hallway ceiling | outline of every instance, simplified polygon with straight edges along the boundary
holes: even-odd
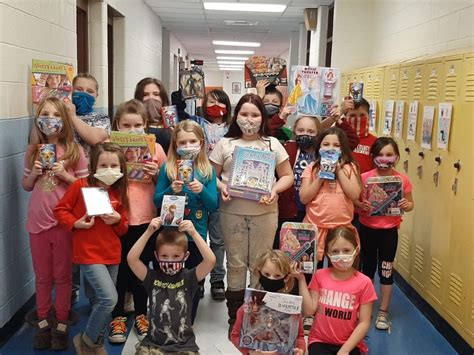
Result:
[[[254,50],[256,55],[276,56],[284,52],[289,48],[290,31],[299,31],[299,25],[304,22],[303,12],[305,8],[314,8],[320,5],[331,5],[334,0],[245,0],[241,1],[231,0],[220,0],[220,2],[236,2],[266,4],[283,4],[288,6],[283,13],[212,11],[204,9],[203,0],[144,0],[162,20],[163,27],[172,32],[187,50],[190,58],[203,59],[206,69],[217,69],[215,49],[238,49],[243,50],[250,49]],[[255,48],[224,46],[217,46],[212,44],[212,40],[243,41],[255,41],[261,43],[261,47]],[[230,25],[225,23],[229,21],[245,21],[251,25]]]

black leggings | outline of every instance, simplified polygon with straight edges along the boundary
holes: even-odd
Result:
[[[398,228],[394,227],[389,229],[374,229],[361,224],[360,227],[361,251],[362,259],[362,270],[365,275],[372,279],[374,278],[375,272],[378,265],[378,272],[380,279],[380,283],[383,285],[393,285],[393,262],[396,254],[398,239]]]
[[[191,269],[197,266],[201,263],[203,259],[201,254],[194,241],[188,241],[188,250],[190,254],[188,258],[185,263],[185,267],[188,269]],[[197,310],[200,300],[200,293],[199,291],[194,294],[193,300],[191,325],[193,325],[197,314]],[[199,282],[202,287],[204,284],[204,279]]]
[[[311,343],[308,348],[308,354],[311,355],[336,355],[342,346],[343,345],[336,345],[317,342],[313,343]],[[356,347],[348,354],[353,355],[359,355],[361,354],[359,348]]]

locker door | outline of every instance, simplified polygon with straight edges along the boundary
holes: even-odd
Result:
[[[379,135],[383,135],[383,127],[385,120],[384,110],[386,100],[396,100],[397,96],[398,87],[399,71],[399,65],[395,65],[391,66],[385,68],[384,82],[383,93],[383,98],[381,106],[381,116],[379,122],[381,123],[379,126],[379,132],[378,130]],[[393,120],[392,123],[392,133],[389,135],[393,136]],[[393,112],[395,112],[395,108]]]
[[[350,73],[343,73],[341,79],[340,96],[341,100],[348,94],[349,88],[350,77]]]
[[[376,128],[377,136],[379,135],[378,132],[380,132],[383,122],[383,117],[381,118],[382,114],[383,102],[383,94],[384,72],[385,71],[384,67],[373,68],[372,97],[372,99],[377,101],[377,119]]]
[[[364,98],[367,100],[372,99],[373,93],[373,78],[374,74],[371,69],[364,73]]]

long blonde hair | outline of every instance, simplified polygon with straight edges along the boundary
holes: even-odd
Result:
[[[64,154],[61,158],[65,163],[64,167],[67,169],[76,165],[80,157],[80,145],[74,141],[74,127],[66,106],[62,100],[54,97],[48,97],[41,102],[37,108],[35,116],[35,121],[32,130],[35,132],[33,133],[38,139],[38,143],[43,144],[48,143],[48,137],[43,133],[39,129],[36,121],[45,105],[49,103],[54,106],[59,113],[63,123],[63,129],[58,135],[58,141],[60,145],[64,147]],[[31,156],[29,158],[32,168],[38,158],[39,149],[38,144],[35,144],[31,152]]]
[[[293,277],[288,275],[292,273],[291,266],[291,260],[283,251],[279,250],[268,250],[259,253],[256,258],[255,268],[254,266],[253,274],[258,277],[262,269],[267,261],[269,261],[275,265],[285,276],[285,287],[277,292],[282,293],[289,293],[293,289],[295,282]],[[261,287],[261,285],[257,283],[257,287]]]
[[[185,120],[178,124],[173,131],[170,146],[173,149],[169,149],[167,158],[166,171],[168,178],[172,181],[177,180],[177,162],[180,158],[177,154],[177,139],[178,133],[182,131],[194,133],[196,137],[201,143],[201,149],[195,160],[195,168],[201,177],[207,180],[211,180],[213,173],[213,169],[206,153],[204,132],[201,126],[192,120]]]

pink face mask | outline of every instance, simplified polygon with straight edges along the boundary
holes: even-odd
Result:
[[[398,157],[396,156],[388,157],[384,157],[378,156],[373,159],[374,164],[378,169],[383,170],[387,170],[393,167],[396,163]]]

